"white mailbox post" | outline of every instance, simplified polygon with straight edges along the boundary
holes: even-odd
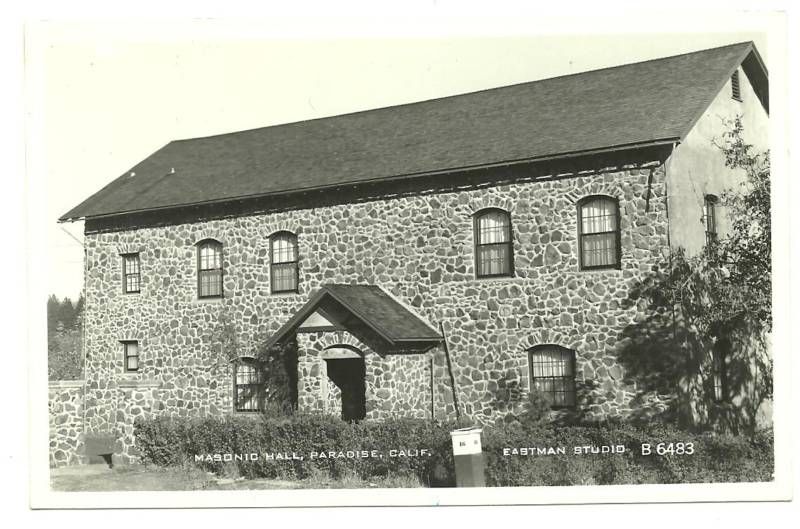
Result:
[[[484,467],[482,454],[481,437],[482,429],[470,427],[456,430],[451,432],[455,465],[456,487],[485,487]]]

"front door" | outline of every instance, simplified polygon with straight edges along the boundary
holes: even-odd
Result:
[[[365,390],[365,364],[363,358],[326,359],[328,377],[341,390],[342,419],[346,421],[355,421],[363,419],[366,413]]]

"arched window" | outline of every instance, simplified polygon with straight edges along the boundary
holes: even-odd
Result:
[[[476,276],[480,278],[484,277],[507,276],[513,275],[513,248],[510,217],[507,212],[497,209],[489,209],[476,213],[474,221]]]
[[[714,195],[706,195],[704,198],[704,203],[703,222],[705,227],[706,243],[708,246],[717,241],[717,212],[718,198]]]
[[[266,395],[263,373],[256,361],[251,359],[242,358],[236,363],[234,384],[235,398],[235,410],[238,412],[257,412],[264,409],[264,403]]]
[[[549,399],[553,408],[565,408],[574,407],[576,403],[575,372],[575,351],[555,345],[541,345],[529,349],[529,358],[531,378],[531,389],[537,390]]]
[[[278,232],[270,237],[270,261],[271,293],[292,292],[298,292],[298,285],[299,281],[298,270],[298,258],[297,237],[293,234],[289,232]]]
[[[597,196],[584,199],[579,203],[578,212],[580,263],[582,269],[620,268],[620,244],[619,211],[617,200],[607,197]]]
[[[724,339],[715,343],[712,349],[712,371],[714,398],[715,402],[723,402],[727,400],[729,396],[727,371],[728,355],[728,351],[730,347],[730,342]]]
[[[198,298],[215,298],[223,296],[223,292],[222,279],[223,275],[222,244],[218,241],[209,239],[202,241],[198,244],[198,271],[197,275],[198,281]]]

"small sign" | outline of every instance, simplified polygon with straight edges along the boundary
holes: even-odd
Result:
[[[459,455],[478,454],[482,452],[481,437],[482,429],[478,428],[467,428],[458,430],[451,431],[451,435],[453,446],[453,455]]]

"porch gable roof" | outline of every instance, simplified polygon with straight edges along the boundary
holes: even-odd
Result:
[[[299,326],[325,302],[332,301],[358,321],[376,333],[393,349],[401,349],[406,345],[416,344],[435,345],[442,341],[441,335],[429,324],[380,287],[376,285],[327,284],[322,286],[281,328],[268,339],[266,346],[270,347],[278,343],[297,330]]]

